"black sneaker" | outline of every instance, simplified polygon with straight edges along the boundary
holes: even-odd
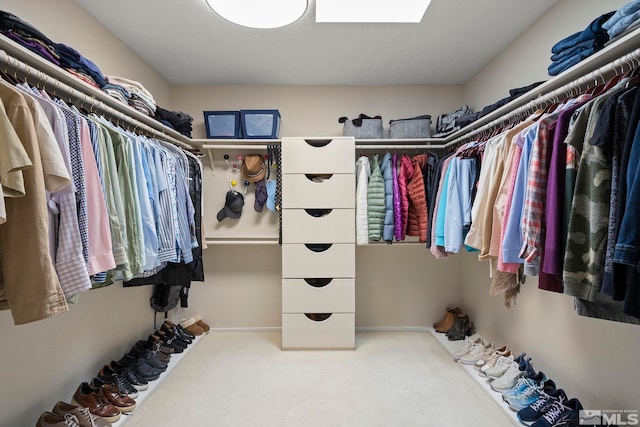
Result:
[[[134,346],[128,353],[135,357],[139,357],[147,353],[151,354],[158,360],[167,364],[171,360],[170,356],[163,353],[158,350],[151,350],[147,348],[142,348]]]
[[[168,364],[158,359],[149,351],[145,352],[133,352],[131,351],[123,356],[123,359],[128,358],[143,360],[153,367],[163,372],[168,368]]]
[[[192,343],[192,339],[187,335],[183,333],[178,329],[166,323],[165,323],[161,326],[160,331],[164,332],[168,335],[171,335],[177,337],[188,345]]]
[[[174,348],[165,346],[158,340],[153,340],[153,342],[140,340],[133,347],[141,349],[148,349],[154,351],[158,351],[168,356],[174,353]]]
[[[153,381],[159,378],[161,371],[151,366],[143,360],[137,359],[130,357],[124,357],[116,363],[122,366],[130,368],[130,369],[141,377],[148,381]]]
[[[188,343],[173,333],[169,332],[166,332],[162,330],[156,330],[155,334],[164,344],[173,348],[177,352],[184,351],[188,347]]]
[[[139,391],[143,391],[148,389],[148,382],[146,379],[136,372],[136,370],[130,367],[122,365],[115,361],[113,361],[108,365],[104,371],[106,373],[112,372],[118,374],[123,374],[127,380],[131,383],[131,385]]]

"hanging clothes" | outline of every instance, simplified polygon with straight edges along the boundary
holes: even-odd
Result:
[[[391,153],[386,153],[382,160],[380,168],[384,181],[384,190],[385,210],[383,234],[383,240],[390,244],[393,240],[394,234],[394,200],[393,181],[394,183],[393,172],[391,161],[392,156]]]
[[[24,95],[0,79],[0,97],[12,127],[19,139],[3,141],[2,144],[21,144],[32,166],[23,168],[24,196],[4,198],[7,222],[0,226],[0,287],[1,291],[0,310],[11,310],[15,325],[23,324],[47,318],[68,310],[65,296],[54,268],[49,249],[47,191],[53,193],[71,184],[71,180],[60,150],[46,118],[36,101]],[[38,138],[38,127],[43,131]],[[11,149],[12,153],[23,151]],[[24,167],[26,159],[21,159]]]
[[[367,198],[368,235],[370,241],[379,241],[382,237],[384,227],[385,211],[385,195],[384,180],[380,168],[378,153],[373,156],[373,167],[368,187]]]
[[[371,174],[369,159],[365,156],[360,156],[356,162],[356,176],[357,180],[356,187],[356,243],[359,245],[365,245],[369,243],[368,226],[368,212],[367,195],[369,182],[369,178]]]
[[[408,195],[408,185],[413,175],[413,168],[411,160],[408,155],[403,154],[400,161],[400,169],[398,179],[399,196],[401,208],[400,217],[400,233],[403,237],[399,240],[404,240],[404,239],[408,233],[408,217],[410,201]]]
[[[408,197],[410,201],[408,215],[408,230],[407,234],[410,236],[418,236],[420,243],[426,243],[427,223],[427,199],[425,185],[424,171],[426,171],[428,159],[428,154],[420,154],[413,157],[412,162],[413,174],[407,186]]]

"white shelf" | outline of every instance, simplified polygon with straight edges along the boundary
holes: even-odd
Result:
[[[452,355],[452,360],[468,373],[487,394],[491,396],[493,401],[497,404],[512,421],[515,426],[522,426],[517,417],[515,412],[511,410],[507,403],[503,401],[502,394],[496,392],[490,387],[488,379],[479,376],[473,365],[466,365],[455,361]],[[433,328],[429,328],[429,331],[436,339],[451,355],[463,345],[464,341],[449,341],[444,333],[437,333]],[[474,340],[480,337],[480,335],[476,334],[469,338]],[[486,343],[488,341],[483,338]]]
[[[149,381],[149,386],[147,390],[138,392],[138,396],[135,400],[137,404],[136,409],[129,414],[123,414],[118,421],[112,424],[113,427],[120,427],[125,425],[130,417],[135,417],[136,412],[138,412],[141,404],[149,398],[157,388],[161,387],[162,383],[169,377],[174,369],[200,342],[206,335],[206,334],[196,337],[194,341],[187,347],[183,353],[172,354],[166,371],[162,373],[158,379],[154,381]]]
[[[193,146],[191,139],[168,127],[151,117],[121,102],[99,89],[92,86],[77,78],[62,68],[33,53],[4,35],[0,35],[0,49],[27,65],[33,67],[36,71],[32,77],[41,79],[41,83],[45,83],[47,76],[85,95],[80,101],[86,101],[88,107],[92,103],[98,102],[130,118],[147,126],[160,133],[189,146]],[[54,93],[59,89],[56,84],[51,83],[51,87]]]

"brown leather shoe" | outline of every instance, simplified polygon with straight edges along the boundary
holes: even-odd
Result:
[[[103,418],[110,423],[114,423],[120,419],[121,415],[121,411],[110,403],[99,391],[92,388],[87,382],[82,382],[74,394],[72,400],[72,404],[85,407],[95,416]]]
[[[458,307],[454,307],[456,308],[446,310],[445,316],[442,321],[433,325],[435,330],[440,333],[445,333],[450,330],[453,326],[455,318],[458,314],[462,314],[462,310]]]
[[[52,410],[53,414],[64,416],[68,414],[75,416],[77,419],[80,427],[111,427],[111,423],[102,418],[95,416],[86,408],[73,405],[60,401],[55,404]]]
[[[136,407],[136,401],[132,399],[122,392],[118,387],[113,384],[104,384],[100,387],[100,391],[105,398],[122,413],[127,413],[133,411]]]
[[[41,413],[41,415],[36,424],[36,427],[79,427],[80,425],[77,419],[74,415],[69,414],[65,415],[60,415],[47,412]]]

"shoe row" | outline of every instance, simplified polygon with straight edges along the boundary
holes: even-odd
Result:
[[[510,409],[516,412],[517,417],[522,424],[535,427],[569,427],[578,425],[579,411],[583,409],[579,400],[575,398],[569,399],[564,391],[558,388],[553,380],[548,378],[542,371],[535,372],[530,358],[524,352],[515,358],[508,346],[497,348],[491,343],[487,343],[481,338],[473,339],[465,338],[464,345],[453,353],[453,357],[462,364],[473,365],[480,376],[486,378],[492,390],[501,394],[503,399]]]
[[[476,333],[475,325],[466,314],[458,307],[446,309],[444,318],[439,322],[433,325],[436,332],[445,334],[450,341],[457,341],[462,340]]]
[[[83,382],[76,389],[70,403],[59,401],[50,412],[43,412],[37,422],[36,427],[108,427],[119,420],[123,414],[129,414],[135,410],[137,404],[135,399],[139,397],[139,393],[148,389],[149,383],[158,379],[167,368],[173,354],[183,352],[196,338],[209,330],[209,326],[200,318],[188,318],[177,324],[167,320],[145,340],[140,340],[117,361],[113,360],[103,366],[91,381]]]

